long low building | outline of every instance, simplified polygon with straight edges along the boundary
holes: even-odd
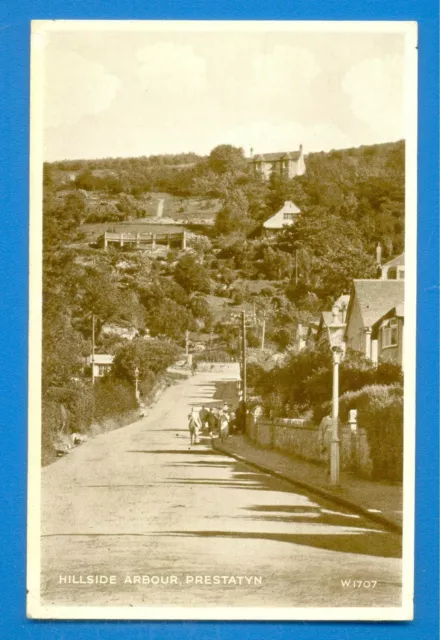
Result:
[[[185,227],[153,225],[120,225],[116,226],[112,226],[99,236],[97,241],[98,245],[106,249],[111,245],[117,245],[121,247],[128,246],[135,248],[139,248],[148,246],[153,249],[158,245],[164,245],[168,247],[178,247],[184,249],[187,247],[187,232]]]

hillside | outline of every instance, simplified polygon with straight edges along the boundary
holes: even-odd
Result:
[[[184,347],[186,331],[190,331],[193,348],[213,348],[217,358],[237,357],[239,350],[239,313],[245,309],[250,319],[247,337],[249,348],[261,348],[262,358],[273,363],[293,346],[298,323],[306,322],[330,306],[336,297],[346,292],[353,278],[375,277],[375,246],[381,241],[386,259],[402,251],[404,234],[404,142],[306,155],[306,175],[289,180],[275,175],[266,183],[252,173],[242,151],[225,144],[215,148],[208,158],[186,157],[120,159],[44,165],[44,236],[43,401],[46,423],[45,443],[51,439],[63,405],[67,409],[76,430],[87,429],[91,419],[132,409],[133,370],[138,365],[143,396],[151,394],[166,365],[176,359]],[[205,221],[205,233],[191,236],[187,251],[163,247],[143,251],[125,246],[106,250],[88,245],[115,222],[141,228],[145,220],[156,224],[158,215],[176,225]],[[91,354],[91,317],[95,316],[95,341],[97,353],[113,353],[118,364],[106,380],[91,392],[90,374],[84,366],[84,357]],[[258,233],[261,223],[287,200],[293,200],[302,211],[293,227],[271,238]],[[126,328],[135,339],[131,342],[123,335]]]

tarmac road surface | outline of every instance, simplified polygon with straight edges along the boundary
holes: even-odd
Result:
[[[191,407],[220,402],[213,398],[218,384],[238,377],[231,367],[221,373],[200,373],[167,389],[145,418],[129,426],[99,436],[78,447],[66,457],[42,470],[42,560],[41,605],[122,606],[239,606],[272,607],[399,606],[401,597],[401,538],[355,514],[299,490],[293,486],[211,449],[209,439],[190,448],[186,417]]]

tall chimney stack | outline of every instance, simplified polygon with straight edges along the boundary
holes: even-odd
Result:
[[[253,158],[254,152],[254,151],[253,147],[250,147],[250,158]]]

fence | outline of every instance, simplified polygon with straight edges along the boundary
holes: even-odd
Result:
[[[318,427],[310,426],[302,420],[276,420],[272,421],[248,419],[247,424],[247,434],[250,439],[261,447],[275,449],[287,454],[297,456],[307,460],[319,463],[326,463],[321,451],[318,433]],[[339,425],[340,453],[341,470],[353,470],[363,477],[371,477],[372,471],[372,463],[365,430],[358,428],[356,432],[352,432],[350,425],[343,423]]]

